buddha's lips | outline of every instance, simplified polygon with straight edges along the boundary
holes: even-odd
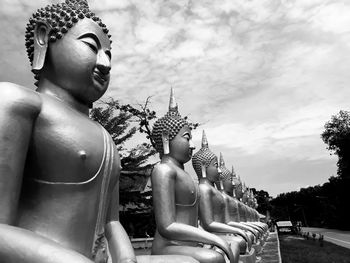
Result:
[[[98,81],[101,85],[105,84],[106,81],[107,83],[108,79],[108,74],[106,75],[97,70],[95,70],[94,69],[93,74],[94,79]]]

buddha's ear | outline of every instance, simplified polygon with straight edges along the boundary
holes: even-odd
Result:
[[[165,154],[169,154],[170,152],[169,136],[169,132],[167,131],[163,131],[162,133],[162,137],[163,151],[164,156]]]
[[[38,21],[34,29],[34,54],[32,66],[32,72],[36,74],[40,72],[44,65],[47,50],[48,46],[49,35],[51,28],[51,26],[47,23],[43,21]]]
[[[206,170],[206,166],[204,162],[201,162],[201,166],[202,178],[206,178],[207,177]]]

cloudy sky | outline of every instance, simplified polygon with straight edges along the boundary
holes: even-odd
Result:
[[[233,167],[248,186],[266,190],[272,195],[326,182],[328,177],[336,174],[336,156],[330,155],[320,137],[324,123],[341,109],[349,111],[350,57],[350,2],[345,0],[311,0],[305,1],[283,0],[196,0],[142,0],[137,1],[119,0],[90,0],[90,8],[102,18],[112,33],[113,45],[113,61],[111,84],[106,96],[111,96],[125,103],[142,103],[148,96],[152,96],[152,107],[161,115],[166,113],[170,86],[174,87],[181,114],[188,115],[194,121],[203,125],[193,133],[194,143],[200,149],[201,131],[205,128],[211,149],[216,153],[223,152],[227,168]],[[24,30],[27,19],[36,8],[59,1],[1,0],[0,20],[2,27],[0,40],[1,48],[0,81],[9,81],[33,88],[33,83],[28,62],[24,50]],[[188,172],[194,173],[191,165],[187,165]]]

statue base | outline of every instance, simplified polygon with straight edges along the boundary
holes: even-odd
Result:
[[[261,252],[262,248],[261,242],[259,240],[256,244],[252,244],[252,248],[254,248],[257,255],[258,254]]]
[[[180,263],[178,262],[185,263],[199,263],[199,261],[198,261],[193,258],[188,256],[176,255],[143,255],[141,256],[137,256],[137,262],[140,263]]]
[[[252,249],[249,252],[249,253],[242,255],[239,256],[239,263],[254,263],[258,262],[256,260],[256,253],[254,248],[250,248]]]

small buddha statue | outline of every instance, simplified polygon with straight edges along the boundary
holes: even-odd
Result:
[[[37,91],[11,83],[0,83],[0,262],[41,263],[75,263],[110,262],[114,263],[139,262],[150,262],[149,257],[136,258],[129,238],[119,221],[119,190],[118,183],[121,166],[118,152],[112,139],[104,128],[90,119],[88,115],[90,106],[106,92],[109,83],[111,66],[111,43],[106,26],[90,9],[86,0],[67,0],[63,3],[50,5],[36,11],[29,20],[25,36],[28,55],[36,81]],[[171,257],[154,257],[151,262],[182,262]],[[186,258],[185,262],[197,262]]]
[[[199,200],[198,185],[194,178],[184,170],[184,164],[191,159],[194,146],[192,140],[191,130],[186,120],[182,118],[178,111],[178,107],[175,101],[173,90],[171,90],[169,109],[168,113],[163,117],[157,120],[153,126],[152,135],[161,159],[160,163],[154,167],[151,176],[155,217],[157,228],[152,247],[152,255],[166,255],[171,254],[191,256],[202,263],[211,262],[225,262],[224,256],[220,251],[224,252],[232,263],[238,261],[238,257],[233,254],[228,243],[221,238],[198,227],[198,210]],[[221,250],[204,248],[202,244],[213,245]]]
[[[247,203],[249,210],[249,217],[248,222],[253,222],[257,225],[261,227],[265,232],[269,229],[268,228],[267,224],[264,223],[259,221],[259,218],[258,213],[256,209],[257,201],[252,190],[253,189],[248,189],[248,194],[247,199],[248,199]]]
[[[220,154],[220,168],[222,172],[221,176],[220,187],[218,184],[218,189],[220,189],[221,194],[222,194],[226,204],[225,209],[225,221],[228,225],[239,228],[245,231],[250,237],[253,243],[253,247],[257,253],[260,251],[259,240],[258,241],[259,236],[259,232],[255,229],[247,225],[240,223],[238,209],[238,201],[234,197],[234,183],[233,178],[235,174],[233,167],[231,172],[225,167],[225,163],[222,154]]]
[[[215,154],[210,151],[207,139],[204,131],[203,130],[202,143],[202,148],[193,156],[192,163],[199,179],[200,204],[199,207],[199,219],[203,228],[208,231],[216,234],[226,239],[231,244],[231,248],[236,254],[239,249],[240,259],[244,261],[245,255],[254,259],[254,249],[250,256],[249,252],[251,252],[251,240],[245,232],[238,228],[225,224],[225,201],[220,192],[214,187],[214,183],[219,180],[221,171],[218,168],[218,160]]]
[[[261,238],[263,236],[264,232],[261,228],[250,222],[247,222],[247,217],[246,206],[243,202],[243,195],[246,189],[245,184],[243,184],[239,176],[238,177],[234,176],[233,179],[234,184],[235,182],[235,190],[234,188],[235,195],[238,201],[237,204],[238,205],[239,217],[240,223],[251,227],[255,229],[255,230],[259,232],[259,238]]]

